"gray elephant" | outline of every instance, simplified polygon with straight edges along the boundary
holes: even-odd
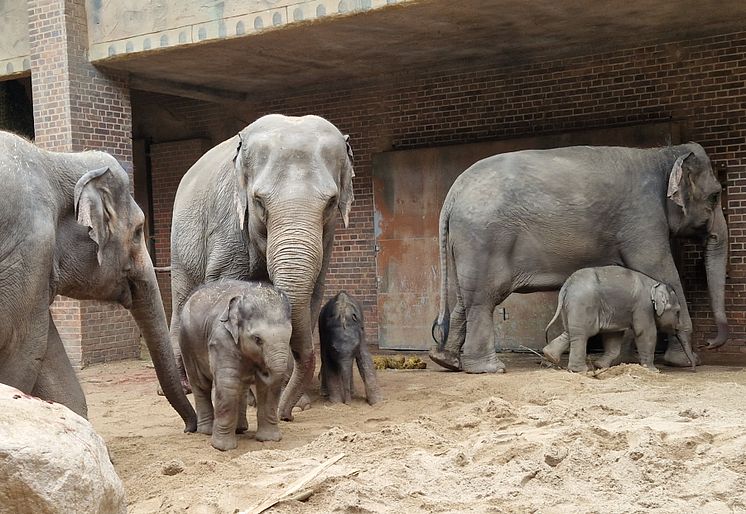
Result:
[[[587,372],[586,357],[586,346],[588,337],[603,333],[604,357],[595,363],[600,367],[607,367],[620,355],[624,331],[629,329],[633,331],[641,365],[655,371],[654,358],[658,330],[674,335],[679,327],[681,307],[674,290],[670,287],[638,272],[618,266],[606,266],[594,268],[584,268],[574,272],[560,289],[557,310],[544,332],[561,316],[564,332],[542,349],[545,357],[557,365],[563,352],[570,346],[568,370],[578,372]]]
[[[0,132],[0,181],[3,185],[0,195],[0,352],[0,381],[43,399],[61,403],[82,416],[87,417],[86,401],[50,314],[49,306],[57,294],[75,298],[116,302],[129,309],[146,340],[158,378],[168,400],[184,420],[187,432],[196,430],[196,416],[181,387],[168,332],[168,328],[155,274],[143,235],[144,215],[131,196],[129,178],[117,160],[104,152],[60,153],[45,151],[13,134]]]
[[[219,280],[197,288],[184,305],[181,313],[180,340],[181,354],[194,395],[198,421],[197,429],[198,433],[211,434],[211,445],[221,451],[237,447],[236,433],[248,430],[246,415],[248,387],[253,384],[256,389],[257,427],[255,438],[260,441],[279,441],[281,437],[277,414],[283,379],[290,353],[289,345],[292,329],[290,304],[285,294],[269,284],[231,280]]]
[[[507,153],[480,160],[459,176],[447,194],[440,216],[440,312],[432,327],[435,343],[429,357],[446,368],[476,373],[504,371],[504,365],[496,356],[492,318],[494,308],[513,292],[524,293],[558,289],[573,272],[584,267],[619,265],[635,270],[673,287],[681,304],[681,324],[677,334],[686,353],[682,353],[677,345],[669,345],[664,358],[669,364],[690,365],[692,323],[670,247],[669,236],[706,240],[705,256],[709,294],[718,334],[707,346],[715,349],[726,342],[728,333],[724,297],[728,235],[720,199],[721,187],[713,172],[710,160],[698,143],[651,149],[611,147],[575,147]]]
[[[341,291],[324,305],[318,318],[321,359],[321,368],[320,372],[322,396],[327,396],[332,403],[349,403],[354,393],[352,365],[356,363],[365,387],[367,402],[372,405],[380,401],[381,396],[371,355],[365,340],[363,313],[360,304],[345,291]]]
[[[291,302],[293,330],[291,341],[294,369],[280,401],[280,417],[291,421],[293,407],[309,386],[315,369],[312,335],[323,297],[324,280],[331,253],[338,210],[346,227],[353,198],[353,179],[352,156],[347,140],[331,123],[317,116],[289,117],[273,114],[258,119],[236,135],[208,151],[187,172],[181,181],[175,198],[171,238],[173,307],[171,334],[174,344],[179,330],[181,309],[190,291],[200,284],[222,278],[246,280],[268,280],[287,294]]]

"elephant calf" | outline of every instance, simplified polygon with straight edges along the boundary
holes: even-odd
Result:
[[[545,347],[543,353],[547,359],[557,364],[563,352],[570,346],[568,367],[569,371],[586,372],[586,345],[588,337],[602,332],[605,352],[603,357],[596,362],[603,367],[608,367],[619,355],[625,329],[633,330],[641,365],[657,372],[654,363],[654,353],[657,340],[657,329],[673,335],[679,327],[681,306],[673,288],[638,272],[618,266],[579,269],[569,277],[560,290],[557,309],[546,330],[561,316],[565,331]]]
[[[290,304],[285,294],[269,284],[231,280],[221,280],[201,286],[193,292],[183,307],[179,337],[179,342],[186,371],[194,393],[198,432],[212,435],[211,445],[220,450],[237,448],[236,434],[248,430],[246,415],[247,392],[252,383],[256,389],[257,419],[256,439],[260,441],[278,441],[282,438],[278,425],[278,407],[283,380],[290,352],[290,339],[292,330]]]
[[[319,329],[321,362],[321,393],[334,403],[342,402],[346,404],[350,402],[354,393],[352,371],[353,360],[356,361],[358,369],[365,386],[367,401],[371,406],[379,401],[381,397],[371,356],[364,338],[364,321],[361,307],[347,292],[341,291],[324,305],[319,316]]]

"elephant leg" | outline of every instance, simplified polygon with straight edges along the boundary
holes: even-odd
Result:
[[[49,335],[49,328],[51,317],[49,313],[48,292],[45,291],[43,299],[29,312],[14,312],[12,307],[4,312],[0,312],[0,347],[3,351],[0,355],[0,382],[15,388],[25,393],[30,394],[38,380],[39,374],[46,354]],[[32,289],[28,294],[34,294]]]
[[[214,420],[214,411],[211,397],[212,391],[212,384],[208,377],[200,374],[198,367],[191,355],[187,353],[184,357],[185,370],[194,385],[193,390],[197,420],[197,432],[209,435],[212,433]]]
[[[473,305],[467,312],[467,330],[461,360],[463,370],[468,373],[491,373],[504,372],[505,366],[498,358],[495,350],[493,316],[494,305]]]
[[[548,344],[544,347],[542,351],[546,359],[559,367],[562,354],[568,350],[570,346],[569,339],[567,332],[564,332],[555,338]]]
[[[626,267],[643,273],[657,280],[670,285],[674,290],[679,300],[681,309],[680,314],[680,327],[677,333],[679,342],[669,343],[663,358],[667,364],[680,367],[697,366],[700,362],[699,356],[691,350],[692,323],[680,278],[670,251],[670,245],[666,244],[664,248],[658,248],[659,245],[647,244],[644,248],[635,248],[626,250],[623,256]]]
[[[214,411],[214,419],[211,442],[212,446],[223,451],[237,448],[236,430],[238,425],[239,409],[241,399],[245,397],[245,386],[233,373],[219,370],[215,375],[212,390],[212,399]]]
[[[454,371],[461,371],[460,351],[465,341],[466,333],[466,316],[464,307],[459,295],[456,306],[450,316],[450,326],[447,339],[442,349],[434,348],[429,352],[429,357],[437,364],[447,369]]]
[[[324,359],[322,355],[322,361],[320,370],[319,374],[320,386],[320,396],[323,398],[328,398],[328,387],[326,382],[327,380],[327,372],[325,368]]]
[[[610,332],[602,335],[602,339],[604,351],[602,355],[594,360],[595,366],[599,368],[608,368],[618,363],[618,360],[621,353],[624,336],[624,332]]]
[[[588,370],[586,362],[586,356],[587,334],[569,331],[570,352],[568,362],[568,370],[574,372],[585,372]]]
[[[50,313],[47,346],[47,351],[41,363],[41,368],[31,394],[45,400],[60,403],[82,417],[87,418],[87,406],[85,397]]]
[[[278,424],[278,409],[281,392],[281,381],[277,380],[267,385],[263,380],[259,379],[256,383],[257,397],[257,429],[255,437],[258,441],[279,441],[282,437]]]
[[[211,389],[205,389],[197,385],[195,385],[193,392],[195,403],[195,409],[197,416],[197,432],[202,434],[211,435],[213,430],[214,418],[214,413],[211,395]]]
[[[344,398],[342,375],[340,367],[338,363],[333,364],[328,364],[326,367],[325,379],[328,396],[328,400],[332,403],[342,403]]]
[[[658,370],[654,364],[654,354],[657,341],[657,331],[653,319],[649,319],[649,326],[640,327],[636,327],[635,334],[635,338],[640,364],[652,371],[658,372]]]
[[[348,404],[352,401],[353,360],[352,356],[346,356],[342,362],[341,377],[342,399],[343,403]]]
[[[357,367],[364,385],[367,402],[370,406],[382,400],[379,386],[377,380],[376,372],[370,352],[366,343],[362,342],[356,356],[356,361]]]
[[[245,433],[248,429],[248,422],[246,413],[248,404],[248,399],[250,395],[253,400],[254,397],[249,386],[245,386],[245,394],[241,395],[239,400],[238,417],[237,425],[236,429],[236,433],[239,434]]]

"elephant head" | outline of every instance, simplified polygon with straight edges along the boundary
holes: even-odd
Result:
[[[292,331],[292,325],[290,321],[291,309],[285,293],[281,293],[283,307],[282,312],[266,312],[266,307],[262,306],[253,297],[239,296],[232,297],[220,319],[223,327],[227,330],[240,353],[257,371],[258,378],[268,383],[281,380],[285,373],[290,352],[289,343]]]
[[[152,263],[147,250],[143,233],[144,215],[130,194],[129,179],[125,171],[114,158],[103,152],[86,152],[79,154],[69,154],[67,166],[78,171],[72,200],[75,216],[61,220],[57,238],[56,293],[79,299],[90,299],[116,302],[130,310],[146,341],[161,386],[168,400],[185,421],[187,431],[196,431],[196,415],[182,389],[170,343],[167,322]]]
[[[328,263],[338,211],[347,227],[353,196],[353,180],[352,155],[347,140],[331,123],[317,116],[291,117],[268,115],[257,120],[241,132],[234,160],[237,182],[235,203],[241,228],[248,232],[248,238],[258,255],[266,260],[266,268],[270,281],[287,294],[291,303],[293,329],[291,343],[295,364],[293,375],[283,397],[281,407],[284,419],[290,419],[290,411],[312,378],[314,364],[312,332],[323,292],[323,279]]]
[[[708,288],[714,317],[718,331],[714,339],[708,340],[708,348],[716,348],[724,344],[728,337],[728,325],[725,312],[725,282],[728,241],[728,232],[721,204],[721,194],[722,188],[713,171],[710,160],[700,145],[691,143],[685,146],[686,151],[677,157],[669,174],[667,197],[669,226],[673,235],[694,238],[704,238],[706,242],[705,260]]]
[[[681,306],[675,291],[668,284],[657,283],[651,287],[650,295],[654,309],[656,326],[663,332],[671,334],[675,334],[680,325],[680,316]]]

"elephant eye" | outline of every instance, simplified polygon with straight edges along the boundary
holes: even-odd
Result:
[[[720,196],[720,193],[711,193],[708,198],[708,202],[713,206],[717,204],[719,200]]]
[[[137,241],[138,240],[142,237],[143,233],[143,227],[144,226],[140,225],[135,229],[133,236],[133,239]]]
[[[253,336],[254,343],[258,346],[262,346],[264,342],[261,338],[257,336]]]
[[[260,196],[256,195],[255,195],[253,199],[258,216],[259,216],[264,220],[266,216],[266,210],[264,202]]]

